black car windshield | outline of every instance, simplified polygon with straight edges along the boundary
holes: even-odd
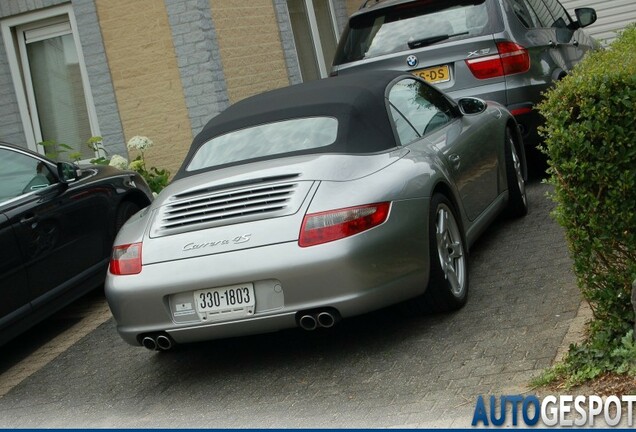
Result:
[[[333,64],[338,65],[364,59],[407,50],[448,40],[456,40],[490,33],[488,11],[484,1],[464,1],[431,0],[412,4],[403,4],[352,17],[340,43]]]
[[[192,158],[185,171],[193,171],[275,155],[315,149],[331,145],[336,141],[338,129],[338,122],[336,118],[330,117],[308,117],[263,124],[227,133],[216,137],[208,141],[201,146]]]

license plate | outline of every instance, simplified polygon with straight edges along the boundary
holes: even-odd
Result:
[[[448,65],[439,66],[430,68],[420,69],[412,71],[413,74],[421,78],[430,83],[437,83],[446,82],[450,80],[450,73]]]
[[[194,299],[197,312],[208,314],[245,311],[246,314],[251,314],[254,310],[255,303],[254,288],[252,283],[239,285],[229,286],[218,288],[194,291]]]

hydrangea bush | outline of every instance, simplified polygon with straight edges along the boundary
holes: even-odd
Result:
[[[115,154],[111,158],[109,162],[109,165],[119,169],[124,170],[128,168],[129,167],[129,163],[127,159],[119,155]]]
[[[142,152],[153,146],[153,141],[148,138],[149,137],[143,136],[134,136],[128,141],[127,146],[128,150],[136,150]]]
[[[123,170],[129,169],[137,172],[144,178],[153,192],[157,194],[169,183],[170,173],[167,169],[160,169],[153,166],[148,169],[145,162],[144,152],[152,147],[154,143],[151,139],[145,136],[134,136],[127,142],[127,147],[129,151],[138,152],[136,158],[129,163],[125,157],[117,154],[113,155],[109,158],[105,156],[101,156],[92,160],[91,163],[96,164],[109,165],[117,168]],[[101,137],[91,137],[86,144],[98,154],[106,154]]]
[[[165,169],[159,169],[153,166],[148,169],[145,162],[144,152],[153,146],[153,141],[145,136],[134,136],[127,142],[127,147],[129,151],[135,151],[139,152],[138,156],[128,165],[128,169],[138,172],[146,181],[154,193],[158,194],[161,190],[167,186],[171,172]]]

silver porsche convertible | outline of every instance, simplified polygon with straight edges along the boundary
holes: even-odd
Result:
[[[115,239],[105,291],[120,334],[127,343],[155,350],[168,350],[176,344],[274,331],[297,326],[306,330],[331,327],[340,320],[410,299],[415,308],[451,311],[465,305],[469,287],[468,249],[482,231],[503,211],[516,218],[527,213],[525,154],[516,121],[502,105],[471,98],[455,101],[411,74],[386,71],[372,71],[315,81],[261,94],[241,101],[211,120],[196,137],[175,179],[152,204],[126,223]]]

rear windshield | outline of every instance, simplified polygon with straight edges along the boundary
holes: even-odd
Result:
[[[463,1],[429,0],[415,3],[408,3],[352,17],[338,47],[333,64],[337,65],[444,42],[448,40],[455,40],[491,33],[488,13],[485,0]]]
[[[216,137],[203,144],[195,154],[187,166],[186,171],[193,171],[270,156],[309,150],[329,146],[336,141],[338,129],[338,120],[331,117],[308,117],[263,124],[235,131]]]

